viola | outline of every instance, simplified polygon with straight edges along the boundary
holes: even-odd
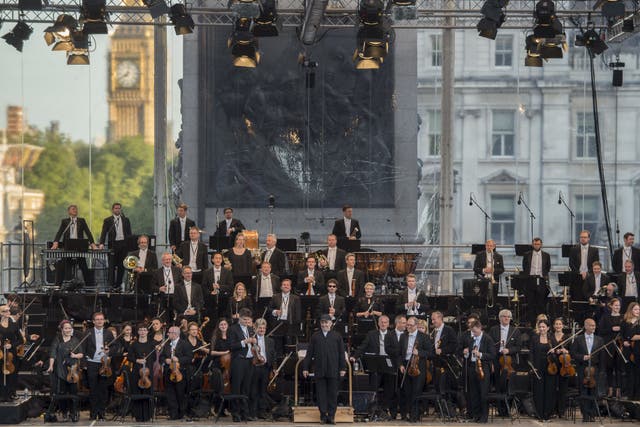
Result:
[[[594,366],[589,365],[585,368],[583,382],[584,387],[587,388],[591,389],[595,388],[596,382],[595,376],[596,372],[596,370]]]
[[[512,364],[512,356],[503,354],[499,358],[499,363],[501,368],[501,372],[505,372],[506,371],[507,378],[509,378],[515,371]]]
[[[142,365],[142,366],[139,371],[139,379],[137,383],[138,387],[141,389],[148,389],[151,387],[152,383],[150,377],[150,371],[146,364],[146,356]]]
[[[222,372],[223,383],[224,389],[224,393],[231,393],[230,371],[231,359],[231,353],[226,353],[220,357],[220,364]]]
[[[71,384],[76,384],[79,382],[80,378],[80,370],[79,372],[80,367],[78,361],[76,360],[71,362],[70,362],[68,366],[67,367],[67,372],[66,381]]]
[[[130,369],[132,365],[128,362],[126,358],[124,358],[118,370],[120,373],[116,379],[114,383],[114,390],[118,392],[119,393],[124,393],[125,391],[125,386],[124,369]]]
[[[550,354],[547,358],[548,365],[547,366],[547,373],[550,375],[554,376],[558,374],[558,369],[557,365],[553,359],[551,355]]]
[[[111,366],[111,357],[104,355],[101,359],[101,365],[99,369],[99,375],[103,377],[110,377],[114,374],[113,373]]]
[[[171,355],[171,359],[172,359],[169,367],[170,369],[170,373],[169,380],[174,383],[178,383],[182,381],[183,380],[183,376],[181,371],[180,370],[180,364],[178,361],[174,361],[173,359],[174,355],[174,351],[172,349]]]
[[[571,377],[576,375],[575,369],[571,362],[571,356],[567,353],[563,353],[558,356],[561,365],[560,372],[561,377]]]
[[[4,351],[3,371],[3,375],[9,375],[14,373],[16,368],[13,362],[14,355],[5,348],[4,349],[3,353]],[[9,340],[5,340],[5,344],[9,343]]]
[[[407,374],[412,377],[416,377],[420,375],[419,361],[420,357],[418,355],[414,355],[412,354],[409,364]],[[414,344],[414,351],[417,347],[416,343]]]
[[[485,377],[485,373],[483,368],[481,359],[479,357],[477,358],[476,359],[476,366],[475,368],[477,376],[479,380],[484,380]],[[476,346],[474,346],[473,350],[477,350],[479,348]]]

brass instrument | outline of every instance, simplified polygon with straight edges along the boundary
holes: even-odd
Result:
[[[179,255],[175,254],[176,253],[172,254],[172,263],[177,266],[182,264],[183,260],[183,259],[178,256]]]
[[[564,286],[563,295],[563,299],[562,297],[561,303],[565,304],[569,304],[570,300],[569,302],[568,290],[568,286]]]
[[[123,261],[123,265],[127,271],[127,289],[132,290],[135,288],[136,272],[135,270],[139,262],[139,258],[133,255],[128,255]]]
[[[496,283],[494,272],[494,256],[493,252],[487,252],[487,258],[486,262],[488,266],[490,266],[492,271],[489,273],[485,273],[485,278],[490,280],[488,288],[487,303],[487,307],[494,307],[494,297],[493,290]]]
[[[316,258],[319,269],[323,271],[329,270],[329,262],[327,257],[323,252],[322,250],[318,250],[312,255]]]
[[[225,249],[221,251],[221,252],[223,259],[223,266],[229,270],[232,270],[232,264],[227,254],[230,251],[227,249]]]

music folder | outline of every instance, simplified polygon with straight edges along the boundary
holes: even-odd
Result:
[[[397,374],[397,369],[394,362],[393,357],[386,355],[380,355],[369,353],[365,353],[362,357],[362,361],[364,370],[370,373],[391,374]]]
[[[88,251],[89,247],[89,239],[68,239],[63,242],[64,248],[65,250],[79,252],[84,252]]]

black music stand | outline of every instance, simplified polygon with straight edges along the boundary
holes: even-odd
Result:
[[[533,248],[531,244],[515,244],[514,249],[515,247],[515,255],[518,256],[523,256],[527,253],[533,250]]]
[[[392,357],[387,355],[381,355],[365,353],[362,357],[362,362],[364,370],[370,373],[383,374],[390,374],[394,375],[397,374],[397,368]]]
[[[476,255],[480,252],[485,250],[486,249],[485,244],[472,244],[471,247],[471,254]]]
[[[487,304],[488,291],[490,280],[482,278],[483,279],[477,278],[473,279],[467,279],[463,280],[463,298],[470,308],[486,308]]]
[[[279,238],[276,243],[276,247],[282,251],[285,252],[293,252],[297,251],[297,240],[294,238],[289,238],[283,239]]]
[[[89,239],[70,239],[63,241],[64,250],[79,252],[87,252],[89,247]]]
[[[349,253],[358,252],[361,248],[361,240],[357,239],[353,240],[346,237],[339,238],[337,243],[337,247]]]
[[[226,249],[230,249],[233,245],[231,241],[230,236],[219,236],[215,234],[209,238],[209,246],[210,250],[217,252],[221,252],[221,251]]]
[[[570,294],[573,300],[579,300],[583,301],[587,298],[583,295],[582,286],[583,281],[581,276],[579,273],[568,271],[570,272],[559,273],[558,278],[560,286],[569,286]]]
[[[571,250],[574,245],[572,244],[562,244],[561,249],[561,256],[564,258],[568,258],[570,255]]]

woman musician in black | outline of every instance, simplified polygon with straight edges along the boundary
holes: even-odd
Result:
[[[137,324],[137,339],[130,344],[127,355],[127,359],[132,365],[130,377],[131,394],[153,394],[153,365],[157,343],[153,340],[149,338],[149,327],[144,323]],[[132,411],[136,421],[141,422],[149,421],[152,417],[152,414],[150,402],[146,400],[135,400],[132,407]]]
[[[80,380],[80,361],[84,356],[79,345],[80,341],[77,337],[73,336],[73,328],[69,320],[62,320],[59,326],[61,334],[55,337],[50,348],[50,355],[47,373],[51,374],[52,385],[57,395],[77,395],[78,391],[78,383]],[[78,400],[58,400],[58,407],[65,421],[77,422],[79,418],[79,409],[77,405]]]
[[[624,363],[620,354],[622,349],[616,346],[622,346],[622,327],[623,317],[621,313],[621,301],[617,298],[612,298],[607,305],[609,310],[605,310],[598,323],[597,330],[597,334],[602,337],[605,343],[609,343],[602,357],[605,370],[608,390],[607,397],[614,397],[614,388],[616,399],[621,397],[622,378],[624,367]],[[619,337],[619,344],[616,342],[609,342]]]
[[[368,281],[364,286],[365,295],[359,298],[358,299],[354,308],[355,315],[358,320],[365,319],[370,319],[375,322],[378,317],[382,315],[383,311],[382,303],[378,302],[374,295],[375,285]]]
[[[556,366],[557,374],[556,374],[558,383],[557,392],[557,400],[556,409],[559,417],[563,418],[565,413],[569,380],[569,376],[564,376],[560,374],[560,365],[559,356],[569,354],[568,348],[564,345],[559,345],[570,337],[570,335],[564,333],[564,328],[565,326],[562,318],[556,318],[553,323],[553,332],[551,335],[551,342],[552,348],[558,347],[554,352],[551,359]]]
[[[532,362],[534,369],[535,367],[534,379],[533,396],[538,417],[544,421],[549,420],[555,407],[556,397],[556,387],[557,373],[553,376],[547,371],[548,359],[552,345],[551,335],[548,320],[542,319],[537,324],[537,334],[533,336],[531,340]]]
[[[627,373],[626,377],[627,381],[626,389],[624,393],[629,400],[640,400],[640,304],[637,302],[631,302],[627,308],[622,326],[623,345],[627,359],[630,362],[626,364]]]
[[[0,401],[8,401],[14,398],[17,386],[17,350],[18,346],[24,343],[19,324],[11,315],[11,310],[8,304],[0,306],[0,351],[2,351],[3,358],[0,362],[3,368],[2,377],[0,377]],[[8,372],[5,375],[4,371]]]
[[[239,311],[245,308],[252,310],[252,301],[247,292],[246,287],[243,282],[238,282],[235,286],[233,293],[230,299],[227,313],[227,317],[231,319],[232,323],[237,323],[239,318]]]

